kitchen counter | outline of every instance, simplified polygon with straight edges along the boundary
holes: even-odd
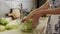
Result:
[[[39,24],[38,25],[34,30],[32,33],[24,33],[20,31],[22,30],[19,29],[7,30],[3,32],[0,32],[0,34],[40,34],[44,32],[42,31],[46,32],[44,30],[47,24],[48,18],[49,17],[43,17],[45,18],[40,18],[39,20]]]

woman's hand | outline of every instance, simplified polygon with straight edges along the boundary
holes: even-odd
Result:
[[[43,15],[44,15],[44,11],[42,10],[40,11],[34,11],[36,12],[29,14],[31,15],[28,15],[22,19],[22,23],[23,22],[29,19],[32,19],[32,22],[31,27],[35,28],[38,24],[39,20],[39,17]]]
[[[27,16],[22,19],[22,23],[23,22],[27,20],[32,19],[31,27],[35,28],[37,26],[39,19],[40,18],[38,18],[33,15],[33,17],[31,16]]]

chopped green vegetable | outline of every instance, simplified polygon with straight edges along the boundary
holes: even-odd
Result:
[[[10,23],[6,25],[6,30],[16,29],[20,26],[16,23]]]
[[[0,25],[0,32],[5,30],[5,26]]]
[[[0,18],[0,31],[9,30],[13,29],[17,29],[19,26],[19,24],[18,23],[13,21],[12,23],[11,20],[12,19],[6,18]]]
[[[31,23],[32,23],[32,19],[28,19],[30,20],[25,21],[24,24],[22,31],[25,32],[33,32],[33,28],[30,27]]]
[[[12,28],[12,26],[8,26],[10,25],[6,26],[6,30],[11,30]]]
[[[6,21],[5,18],[0,18],[0,25],[6,26],[8,23],[7,19]]]

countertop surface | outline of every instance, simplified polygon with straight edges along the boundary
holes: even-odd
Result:
[[[48,19],[48,17],[44,18],[40,18],[39,24],[34,30],[32,33],[24,33],[20,31],[22,30],[18,29],[8,30],[1,32],[0,33],[1,34],[39,34],[43,33],[45,27],[46,27]]]

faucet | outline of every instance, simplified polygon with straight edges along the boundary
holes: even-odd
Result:
[[[22,10],[23,8],[22,3],[18,6],[20,6],[20,17],[21,21],[23,18],[23,14]]]

